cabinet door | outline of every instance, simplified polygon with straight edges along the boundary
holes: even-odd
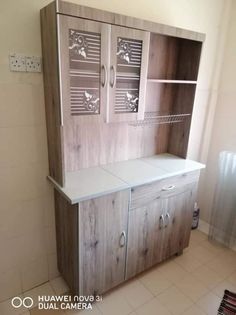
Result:
[[[83,295],[100,294],[105,292],[115,286],[124,281],[125,275],[126,238],[127,233],[128,205],[130,192],[128,190],[115,193],[94,199],[81,202],[79,205],[79,286],[79,292]]]
[[[104,110],[107,99],[107,69],[109,61],[109,48],[110,26],[102,23],[67,16],[59,15],[59,46],[60,74],[63,111],[65,124],[69,119],[79,119],[78,116],[83,116],[83,122],[86,116],[90,116],[89,120],[96,119],[100,117],[104,119]]]
[[[162,248],[164,233],[164,220],[162,204],[161,200],[157,199],[156,201],[153,201],[145,206],[135,209],[129,212],[128,244],[127,253],[127,264],[126,279],[128,279],[143,271],[147,269],[153,265],[161,261],[162,257]]]
[[[163,207],[165,219],[165,235],[163,245],[163,255],[162,259],[165,259],[177,253],[181,253],[183,249],[187,247],[189,243],[193,214],[194,207],[194,203],[196,200],[196,196],[197,184],[192,184],[187,187],[183,188],[183,191],[175,195],[171,196],[167,198],[163,198]]]
[[[149,33],[142,31],[116,26],[112,26],[111,31],[111,45],[110,68],[110,76],[109,80],[110,85],[109,92],[109,103],[107,111],[108,117],[108,121],[131,121],[144,118],[144,109],[147,73],[149,39]]]

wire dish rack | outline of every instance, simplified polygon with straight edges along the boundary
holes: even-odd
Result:
[[[142,126],[150,125],[167,124],[179,123],[184,121],[185,120],[190,118],[191,116],[191,114],[172,114],[174,115],[168,114],[162,114],[159,112],[145,112],[144,116],[144,120],[139,120],[134,122],[130,122],[129,125],[137,127]]]

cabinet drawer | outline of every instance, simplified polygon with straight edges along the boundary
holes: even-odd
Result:
[[[192,171],[194,172],[183,173],[183,174],[171,177],[148,184],[136,187],[131,189],[131,197],[130,210],[143,206],[148,203],[156,199],[163,197],[170,196],[177,193],[182,190],[190,184],[198,181],[199,177],[200,171]]]

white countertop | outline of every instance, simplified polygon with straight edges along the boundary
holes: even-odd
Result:
[[[65,180],[66,184],[63,188],[56,183],[50,176],[48,177],[58,190],[73,204],[77,203],[81,201],[101,196],[110,193],[134,187],[172,176],[205,168],[203,164],[190,160],[183,159],[167,153],[149,157],[119,162],[81,170],[74,172],[67,172]]]

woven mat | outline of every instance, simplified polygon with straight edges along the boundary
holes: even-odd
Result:
[[[225,290],[224,293],[224,295],[220,306],[218,311],[218,315],[236,315],[236,293],[231,292],[227,290]]]

